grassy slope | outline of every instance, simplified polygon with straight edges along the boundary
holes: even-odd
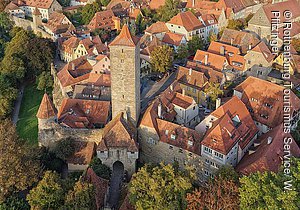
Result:
[[[36,116],[39,106],[43,96],[43,91],[40,91],[36,89],[36,85],[34,84],[30,84],[25,87],[24,94],[20,110],[19,116],[19,120],[17,124],[17,130],[20,137],[27,141],[31,144],[37,144],[38,134],[38,122]]]

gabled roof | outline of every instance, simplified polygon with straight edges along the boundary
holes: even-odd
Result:
[[[108,10],[97,12],[94,16],[90,22],[87,27],[91,30],[94,30],[100,28],[106,28],[115,29],[115,27],[114,18],[118,18],[114,15],[113,11],[108,9]]]
[[[109,116],[110,106],[110,102],[106,101],[102,101],[88,100],[77,99],[65,98],[62,102],[61,106],[58,113],[58,120],[61,125],[72,128],[94,128],[95,125],[105,125],[108,120]]]
[[[197,50],[196,54],[194,58],[194,61],[199,62],[204,65],[211,66],[216,69],[220,71],[222,71],[224,67],[227,63],[227,60],[225,56],[223,56],[216,54],[208,52],[201,50]],[[205,58],[207,55],[207,62],[205,65]]]
[[[154,23],[145,30],[146,33],[154,34],[159,33],[167,32],[169,31],[165,23],[160,21],[159,21],[155,23]]]
[[[232,29],[224,29],[220,42],[222,42],[231,45],[236,46],[240,48],[242,54],[246,54],[249,49],[249,46],[253,47],[252,48],[257,45],[260,41],[254,34],[247,32],[234,30]]]
[[[49,9],[53,3],[55,1],[53,0],[43,0],[45,1],[37,0],[15,0],[17,1],[13,2],[19,6],[27,6],[40,8],[45,9]]]
[[[100,151],[106,151],[110,148],[117,148],[119,147],[124,148],[124,147],[128,149],[128,151],[134,152],[138,152],[137,137],[136,128],[128,121],[123,118],[123,113],[121,113],[117,116],[111,121],[106,125],[103,131],[103,136],[101,142],[98,146],[97,150]]]
[[[13,2],[11,2],[6,6],[4,11],[15,10],[16,10],[20,9],[18,5]]]
[[[242,10],[246,8],[254,5],[258,3],[254,0],[222,0],[224,1],[219,1],[218,4],[220,4],[219,8],[221,5],[225,5],[227,8],[231,8],[232,9],[234,13],[240,12]]]
[[[258,131],[257,127],[252,119],[250,114],[246,107],[243,103],[238,97],[234,96],[228,101],[210,114],[218,119],[213,122],[213,126],[208,130],[202,142],[202,144],[225,155],[226,155],[238,141],[240,146],[243,150],[246,147]]]
[[[278,125],[278,126],[262,136],[254,142],[255,146],[250,147],[249,151],[255,152],[251,154],[249,153],[245,154],[245,155],[239,163],[236,168],[237,171],[245,175],[248,175],[252,173],[258,172],[263,172],[267,171],[278,172],[278,171],[282,165],[283,156],[287,153],[284,152],[284,141],[282,141],[286,138],[292,138],[291,144],[289,144],[290,148],[291,156],[300,157],[300,149],[295,141],[290,134],[284,134],[283,124]],[[268,139],[272,141],[268,145]]]
[[[73,24],[72,24],[66,16],[62,13],[56,12],[52,12],[50,16],[48,21],[43,25],[46,27],[52,31],[52,32],[56,34],[60,34],[65,32],[69,29],[74,28]]]
[[[204,26],[201,22],[191,11],[186,11],[188,12],[181,12],[172,18],[168,23],[171,24],[178,25],[184,27],[187,31],[191,31],[197,29],[198,29]]]
[[[280,124],[283,120],[283,114],[284,94],[283,96],[284,87],[278,85],[255,77],[250,76],[234,89],[242,94],[241,100],[247,107],[251,114],[254,120],[268,126],[268,127],[273,128]],[[300,99],[290,90],[290,113],[292,117],[296,112],[300,110]]]
[[[160,7],[165,5],[165,1],[167,0],[151,0],[149,6],[151,10],[156,10]]]
[[[180,66],[178,69],[176,79],[181,83],[188,85],[190,85],[199,89],[203,88],[208,81],[208,80],[204,73],[191,68],[188,68]]]
[[[100,209],[104,207],[105,203],[106,194],[109,187],[109,181],[98,176],[96,174],[92,168],[88,168],[84,176],[83,177],[84,180],[90,183],[94,186],[95,192],[95,197],[96,201],[97,209]]]
[[[165,33],[165,34],[162,40],[162,42],[163,42],[170,45],[179,46],[184,38],[185,38],[184,35],[182,35],[170,32],[169,32]]]
[[[38,119],[48,119],[55,116],[56,114],[56,110],[52,102],[47,93],[45,93],[43,97],[38,111],[36,115]]]
[[[138,41],[138,39],[132,36],[127,25],[124,25],[119,35],[111,42],[109,46],[126,46],[135,47],[137,45]]]
[[[75,149],[74,154],[67,158],[66,162],[70,164],[87,165],[91,162],[93,156],[95,151],[95,146],[96,146],[94,142],[88,142],[78,141],[74,141],[74,145]]]
[[[258,45],[253,48],[252,51],[257,52],[262,54],[267,62],[269,62],[273,61],[273,60],[275,57],[274,53],[273,55],[272,53],[265,43],[262,40]]]

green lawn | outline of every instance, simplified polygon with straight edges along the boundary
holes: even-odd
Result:
[[[17,131],[20,137],[27,141],[31,144],[37,144],[38,142],[38,122],[36,116],[39,106],[43,96],[43,91],[40,91],[36,89],[36,85],[34,84],[30,84],[25,87],[25,88],[19,115],[19,119],[17,123]]]

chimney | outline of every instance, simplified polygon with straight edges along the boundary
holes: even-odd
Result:
[[[128,116],[126,111],[123,112],[123,117],[125,120],[126,122],[128,120]]]
[[[204,61],[205,65],[208,65],[208,54],[206,54],[205,57],[205,63]]]
[[[107,40],[105,43],[106,46],[108,46]]]
[[[75,71],[75,65],[73,61],[71,65],[72,65],[72,70]]]
[[[226,47],[222,46],[220,48],[220,55],[224,56],[225,54],[225,48]]]
[[[173,84],[170,85],[170,90],[173,91]]]
[[[159,103],[158,108],[158,117],[161,118],[162,112],[162,107],[161,103]]]
[[[185,96],[185,89],[182,89],[182,95]]]
[[[217,98],[216,101],[216,109],[218,109],[221,105],[221,98]]]
[[[192,68],[189,68],[189,76],[191,76],[192,72]]]
[[[271,144],[272,142],[272,137],[268,137],[267,140],[267,144]]]
[[[248,50],[251,50],[252,49],[252,45],[251,42],[248,46]]]
[[[192,7],[195,7],[195,0],[192,0]]]
[[[232,37],[230,41],[231,45],[233,45],[233,39]]]

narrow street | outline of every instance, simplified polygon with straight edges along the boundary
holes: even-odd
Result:
[[[108,203],[111,209],[117,208],[119,200],[122,183],[124,174],[124,165],[120,162],[118,161],[114,163],[113,168],[112,176],[110,182],[110,186]]]
[[[144,112],[148,106],[149,101],[150,102],[157,96],[173,83],[175,79],[175,74],[173,71],[170,75],[165,78],[161,79],[160,81],[156,83],[149,89],[147,93],[143,93],[141,99],[141,112]]]
[[[13,111],[12,116],[12,121],[14,125],[16,125],[19,117],[19,114],[21,105],[24,92],[25,84],[22,84],[19,90],[17,98],[15,102]]]

